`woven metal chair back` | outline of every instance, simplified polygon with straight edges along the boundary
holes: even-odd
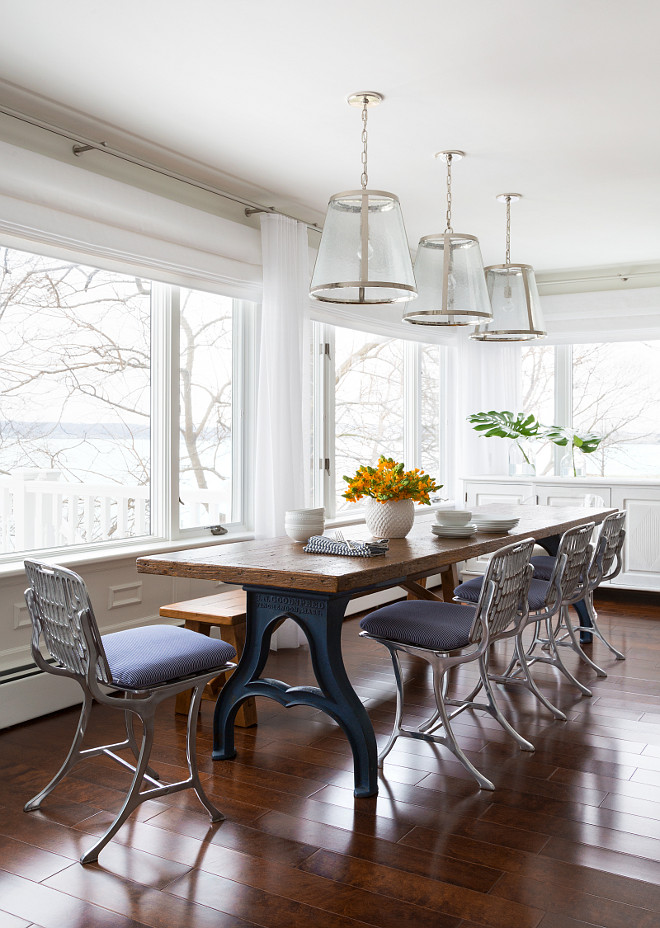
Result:
[[[566,563],[561,583],[562,600],[568,600],[573,599],[582,587],[586,590],[588,580],[587,576],[593,552],[593,547],[590,542],[595,524],[593,522],[570,529],[563,534],[557,553],[557,566],[561,561],[562,555],[566,555]]]
[[[530,561],[534,546],[534,538],[520,541],[501,549],[492,556],[484,580],[475,618],[470,633],[470,640],[475,643],[481,640],[483,628],[482,619],[489,595],[489,590],[493,589],[492,599],[485,615],[488,625],[490,638],[494,639],[519,622],[528,612],[528,594],[533,571]]]
[[[84,582],[79,575],[66,569],[41,562],[26,560],[24,564],[30,586],[25,595],[34,630],[37,644],[41,633],[51,655],[61,667],[77,678],[87,678],[90,670],[95,668],[96,678],[107,685],[113,682],[89,596]],[[88,630],[88,636],[83,632],[84,627]]]
[[[621,567],[621,560],[620,556],[625,538],[625,521],[627,513],[623,510],[610,515],[604,520],[599,538],[597,555],[594,560],[598,574],[596,581],[596,586],[604,580],[608,580],[619,574]]]

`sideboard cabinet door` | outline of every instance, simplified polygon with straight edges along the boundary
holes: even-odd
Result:
[[[612,581],[612,585],[641,590],[660,590],[660,486],[638,485],[636,486],[613,486],[611,504],[619,509],[627,509],[626,538],[623,554],[623,565],[621,573]]]
[[[466,506],[477,506],[500,503],[532,504],[537,502],[533,484],[527,483],[502,482],[502,483],[465,480]]]
[[[539,505],[556,506],[567,506],[584,504],[585,497],[590,496],[600,497],[604,506],[611,506],[611,488],[600,484],[591,484],[579,482],[572,484],[567,482],[560,484],[550,482],[546,483],[539,479],[535,487]]]

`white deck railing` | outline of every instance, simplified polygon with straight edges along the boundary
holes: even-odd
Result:
[[[74,483],[61,480],[58,471],[26,471],[0,477],[0,553],[85,544],[92,542],[125,539],[150,533],[150,486],[131,485]],[[186,490],[186,521],[192,526],[217,524],[226,520],[218,495],[208,490]]]

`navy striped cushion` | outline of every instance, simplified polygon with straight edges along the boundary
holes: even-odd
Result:
[[[464,582],[455,588],[454,592],[454,596],[462,601],[476,604],[478,602],[484,577],[480,576]],[[546,596],[549,584],[542,580],[532,579],[528,599],[530,611],[537,611],[544,608]]]
[[[534,568],[534,578],[547,581],[550,580],[557,559],[554,556],[544,555],[542,556],[533,556],[530,561]]]
[[[227,643],[184,628],[167,625],[152,625],[122,631],[102,636],[102,641],[114,683],[123,687],[135,689],[144,689],[194,674],[203,674],[216,668],[220,669],[236,656],[235,649]]]
[[[474,619],[475,611],[473,607],[449,603],[422,601],[407,601],[388,605],[375,611],[360,621],[360,627],[369,634],[377,637],[438,651],[450,651],[464,647],[469,643],[469,633]]]

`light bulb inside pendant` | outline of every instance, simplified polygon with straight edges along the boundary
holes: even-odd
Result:
[[[527,264],[510,263],[510,204],[521,199],[521,194],[512,193],[498,195],[498,201],[506,203],[506,244],[504,264],[488,266],[484,270],[493,313],[492,321],[479,325],[470,337],[477,340],[507,342],[528,341],[543,337],[546,333],[543,326],[540,301],[533,268]]]
[[[452,162],[463,158],[466,153],[456,150],[448,150],[436,153],[436,157],[444,160],[447,166],[447,194],[446,227],[443,233],[425,236],[420,239],[415,264],[415,273],[419,298],[403,316],[404,321],[412,324],[434,326],[454,326],[473,325],[491,318],[491,310],[483,270],[483,263],[478,239],[473,235],[454,233],[451,224],[452,196]]]

